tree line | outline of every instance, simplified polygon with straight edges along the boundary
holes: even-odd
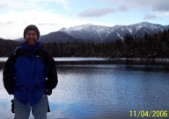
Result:
[[[165,31],[157,33],[157,34],[150,35],[146,33],[145,34],[143,38],[136,37],[129,34],[124,35],[124,39],[117,39],[113,42],[103,43],[94,43],[78,42],[70,43],[72,42],[62,43],[51,43],[45,44],[46,49],[48,49],[51,53],[53,56],[57,56],[61,57],[64,56],[71,57],[69,56],[86,57],[124,57],[128,58],[129,57],[133,58],[137,57],[144,58],[153,58],[157,57],[164,58],[169,58],[169,30],[165,30]]]
[[[129,58],[127,57],[135,58],[133,57],[146,58],[154,58],[158,57],[163,58],[169,58],[169,30],[164,30],[163,32],[155,33],[157,34],[150,35],[146,33],[145,34],[143,38],[136,37],[129,34],[126,34],[123,39],[117,39],[112,42],[102,43],[98,43],[80,42],[76,42],[56,43],[58,42],[50,43],[44,43],[44,48],[52,55],[56,57],[113,57],[111,58],[118,57],[124,57]],[[5,56],[9,56],[9,55],[15,48],[17,46],[21,44],[22,43],[10,40],[6,40],[0,39],[0,55],[1,57]]]

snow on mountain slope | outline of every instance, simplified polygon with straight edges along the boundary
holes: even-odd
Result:
[[[110,27],[102,26],[88,24],[86,25],[82,25],[68,28],[64,28],[59,31],[65,32],[70,35],[77,39],[82,39],[90,41],[92,40],[93,41],[101,41],[105,39],[107,35],[109,35],[111,33],[111,29]]]
[[[131,25],[117,25],[113,27],[109,27],[96,25],[89,24],[72,27],[68,28],[64,28],[59,31],[65,32],[71,36],[77,39],[82,39],[86,41],[100,42],[107,41],[111,41],[117,39],[123,39],[123,38],[126,34],[130,34],[134,36],[141,37],[143,37],[145,33],[145,32],[149,34],[153,34],[165,30],[167,26],[160,25],[158,24],[154,24],[146,22],[144,22],[140,23]]]

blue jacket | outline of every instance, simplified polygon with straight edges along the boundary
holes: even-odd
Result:
[[[4,71],[3,75],[4,85],[9,94],[14,94],[15,97],[21,102],[25,104],[36,105],[41,98],[42,98],[43,94],[47,94],[50,95],[52,90],[57,84],[57,74],[55,64],[53,58],[42,48],[42,44],[41,43],[37,43],[36,45],[31,46],[26,43],[23,43],[21,48],[17,49],[13,54],[13,55],[9,57],[5,65]],[[6,76],[9,75],[10,73],[10,76]]]

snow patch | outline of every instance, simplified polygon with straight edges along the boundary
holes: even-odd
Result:
[[[117,31],[117,35],[120,39],[124,39],[123,38]]]

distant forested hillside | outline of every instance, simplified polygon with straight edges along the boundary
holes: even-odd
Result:
[[[144,58],[152,57],[156,58],[157,57],[165,58],[169,58],[169,30],[163,30],[165,31],[161,32],[151,35],[148,35],[146,32],[143,38],[134,37],[129,34],[126,34],[123,40],[119,39],[117,39],[113,42],[105,43],[107,42],[101,43],[96,43],[98,42],[93,43],[85,42],[78,42],[78,38],[76,42],[57,43],[57,42],[44,43],[44,46],[53,56],[58,57],[70,57],[74,56],[79,57],[146,57]],[[9,40],[0,39],[0,56],[8,56],[16,46],[21,44],[21,42],[20,42]]]

